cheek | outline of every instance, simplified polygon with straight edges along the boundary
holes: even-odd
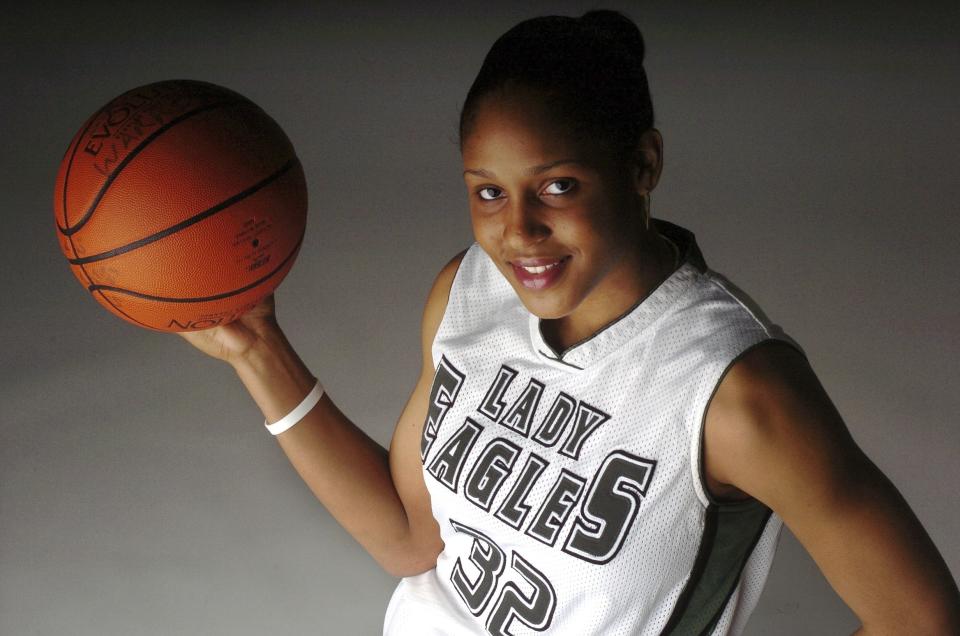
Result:
[[[555,237],[578,251],[593,252],[604,247],[612,240],[616,240],[617,229],[611,226],[607,220],[602,217],[604,213],[593,208],[585,208],[584,210],[558,218],[552,228]]]
[[[495,243],[499,234],[498,225],[493,216],[476,213],[471,213],[471,223],[475,239],[482,245],[491,245]]]

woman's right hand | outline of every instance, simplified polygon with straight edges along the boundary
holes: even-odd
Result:
[[[230,323],[202,330],[181,332],[176,332],[193,346],[210,356],[227,362],[233,365],[240,360],[259,342],[265,340],[268,333],[276,331],[279,327],[276,319],[274,294],[272,292],[251,309]]]

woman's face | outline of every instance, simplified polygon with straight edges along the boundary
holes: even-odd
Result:
[[[600,145],[576,140],[563,123],[553,118],[540,93],[514,90],[487,95],[479,104],[467,137],[463,140],[462,151],[474,237],[504,275],[529,311],[541,318],[566,320],[583,338],[615,318],[646,294],[644,248],[646,244],[641,199],[645,192],[635,170],[616,164]]]

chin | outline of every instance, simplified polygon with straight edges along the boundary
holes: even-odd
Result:
[[[570,314],[573,310],[564,304],[547,301],[544,299],[532,299],[525,294],[517,292],[522,303],[530,313],[543,320],[550,320],[562,318]]]
[[[563,287],[559,286],[538,292],[526,288],[515,279],[512,270],[509,265],[500,266],[501,272],[510,284],[518,298],[528,311],[539,318],[545,320],[559,319],[570,315],[576,307],[576,303],[571,303],[570,299],[566,298],[569,294],[564,292]]]

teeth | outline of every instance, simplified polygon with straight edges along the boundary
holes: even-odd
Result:
[[[548,265],[532,267],[522,266],[524,270],[532,274],[538,274],[542,273],[559,265],[559,261]]]

